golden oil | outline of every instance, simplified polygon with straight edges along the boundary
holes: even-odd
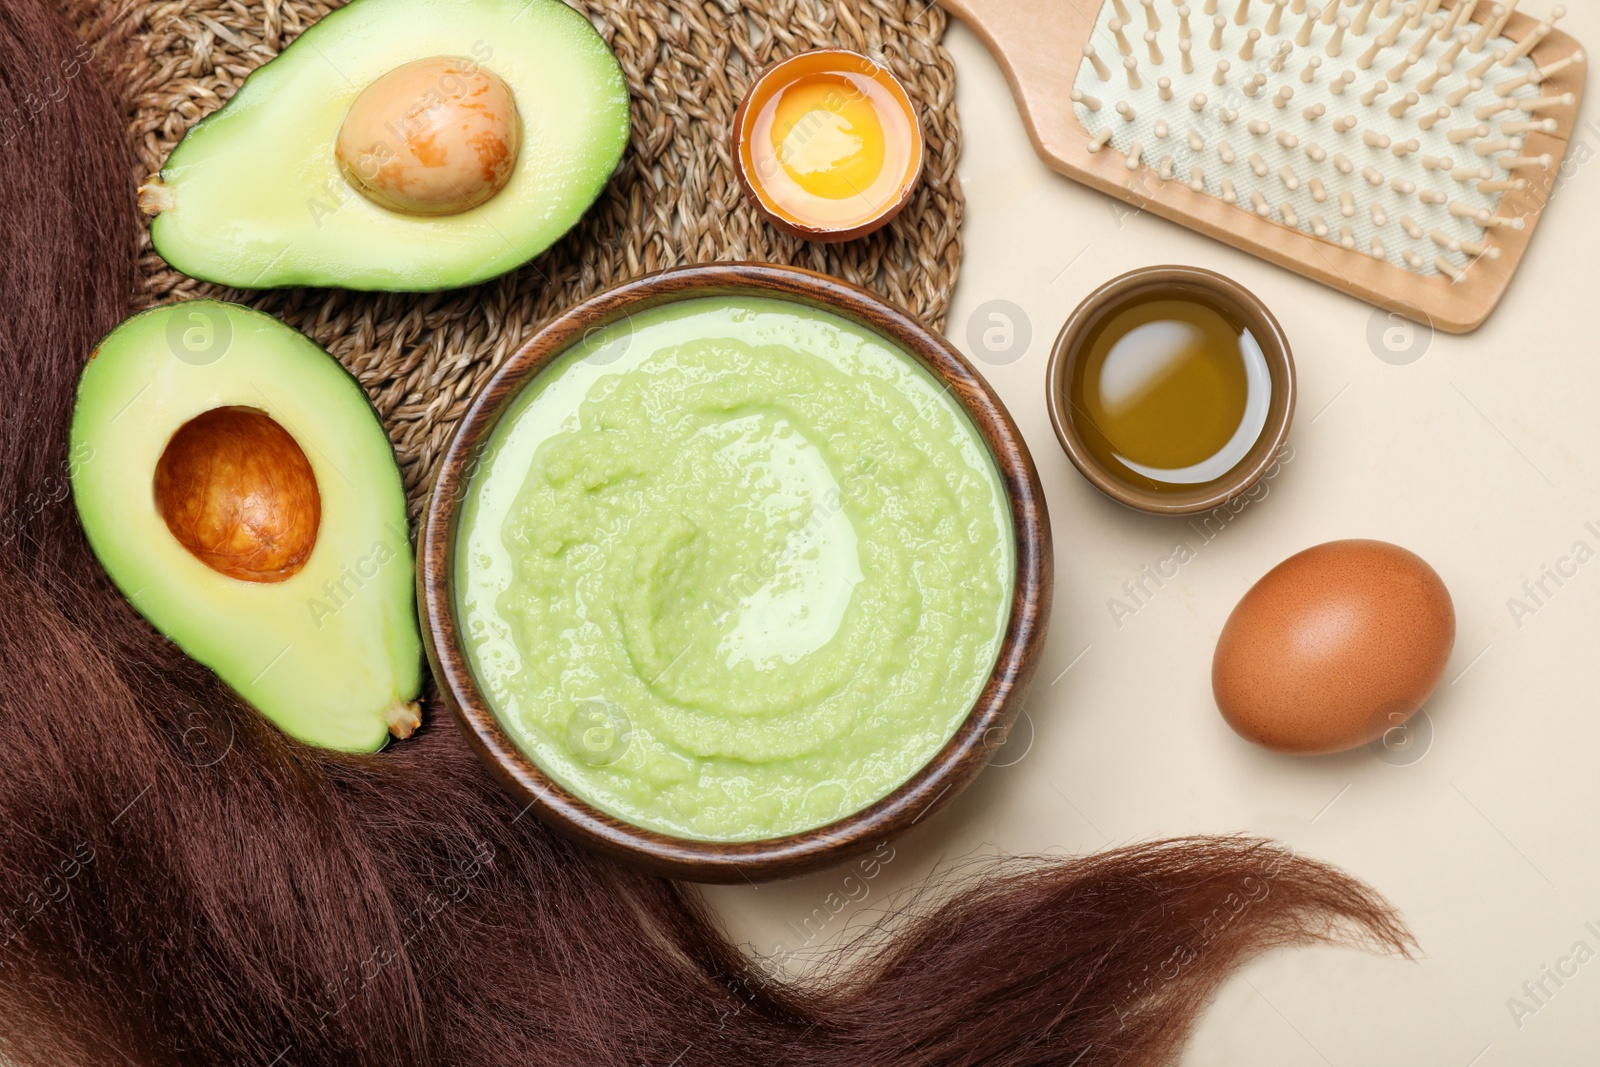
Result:
[[[1071,414],[1085,447],[1100,463],[1132,485],[1151,491],[1188,491],[1224,477],[1248,455],[1266,424],[1272,389],[1269,367],[1258,341],[1237,314],[1223,304],[1189,288],[1172,287],[1139,293],[1108,312],[1086,335],[1068,387]]]

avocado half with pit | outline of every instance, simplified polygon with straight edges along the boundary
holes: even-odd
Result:
[[[313,745],[348,751],[377,751],[390,735],[407,736],[420,720],[421,648],[414,603],[414,570],[403,487],[391,446],[361,387],[336,360],[305,336],[264,314],[232,304],[204,300],[161,306],[128,319],[103,340],[81,377],[71,427],[72,491],[90,545],[114,582],[149,621],[290,735]]]
[[[367,290],[427,291],[471,285],[510,271],[547,249],[580,219],[613,174],[629,138],[629,98],[618,60],[583,15],[557,0],[355,0],[325,16],[274,59],[250,74],[227,104],[192,128],[140,192],[156,248],[172,266],[194,277],[240,288],[319,286]]]

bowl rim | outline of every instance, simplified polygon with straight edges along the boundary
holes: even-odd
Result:
[[[1178,516],[1201,514],[1228,503],[1251,489],[1275,463],[1291,431],[1297,395],[1297,380],[1291,346],[1280,323],[1260,298],[1240,284],[1214,271],[1192,266],[1162,265],[1135,269],[1106,282],[1085,298],[1066,320],[1054,344],[1046,370],[1046,399],[1049,415],[1058,442],[1083,477],[1110,498],[1132,509],[1155,515]],[[1266,423],[1250,451],[1227,475],[1185,493],[1158,494],[1125,481],[1110,470],[1087,449],[1068,410],[1067,388],[1085,336],[1106,316],[1143,291],[1153,288],[1180,288],[1200,292],[1238,313],[1253,329],[1267,362],[1273,385]]]
[[[794,876],[841,862],[902,833],[951,800],[973,779],[1004,741],[1025,697],[1045,639],[1053,590],[1053,549],[1044,494],[1027,444],[996,393],[948,341],[875,295],[839,279],[799,268],[739,263],[678,267],[640,278],[588,298],[544,326],[503,364],[481,388],[451,438],[422,519],[418,548],[417,593],[426,653],[444,703],[489,772],[545,824],[607,856],[671,878],[724,883]],[[583,337],[636,311],[682,300],[736,295],[773,298],[832,313],[885,337],[924,367],[961,405],[991,454],[1005,492],[1012,524],[1015,565],[1011,610],[994,667],[974,704],[946,744],[906,782],[873,804],[829,825],[757,841],[721,842],[671,836],[625,822],[567,791],[509,739],[475,681],[457,623],[453,580],[457,526],[478,458],[506,410],[543,370]]]
[[[868,236],[887,225],[904,209],[920,185],[926,162],[926,138],[919,111],[904,82],[887,66],[862,53],[842,48],[812,48],[783,57],[768,65],[752,82],[742,98],[731,125],[729,142],[735,176],[746,198],[770,224],[788,235],[818,243],[837,243]],[[867,68],[883,77],[910,120],[914,164],[895,197],[887,201],[876,213],[849,227],[815,226],[787,217],[770,204],[747,171],[744,148],[749,132],[747,128],[752,102],[760,96],[770,81],[789,67],[816,56],[834,56],[854,61],[864,74]]]

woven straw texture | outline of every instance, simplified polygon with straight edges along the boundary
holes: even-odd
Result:
[[[434,294],[363,294],[313,289],[242,293],[190,279],[169,268],[144,239],[139,260],[139,306],[201,296],[238,300],[278,316],[330,349],[365,385],[396,447],[414,513],[419,510],[450,436],[480,384],[544,322],[596,291],[649,272],[686,263],[749,260],[799,265],[834,274],[873,290],[941,328],[960,261],[963,202],[955,171],[960,148],[951,58],[940,44],[946,17],[934,3],[917,0],[572,0],[611,45],[624,67],[632,98],[632,137],[620,170],[582,224],[544,255],[508,276],[470,289]],[[891,226],[869,238],[837,246],[809,245],[773,230],[743,199],[731,166],[728,131],[743,92],[765,66],[797,51],[836,45],[870,54],[898,74],[918,103],[925,129],[928,159],[920,192]],[[334,6],[315,0],[124,0],[109,14],[101,0],[76,0],[79,14],[116,20],[102,50],[120,75],[140,176],[156,171],[186,129],[225,102],[248,75]]]

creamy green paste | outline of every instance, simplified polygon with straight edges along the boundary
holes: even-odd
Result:
[[[1009,612],[1014,565],[1009,511],[993,460],[958,404],[912,359],[868,329],[791,303],[739,297],[689,300],[642,312],[591,337],[539,375],[504,417],[468,487],[457,559],[457,593],[477,679],[510,737],[572,793],[631,823],[679,836],[730,841],[764,838],[816,827],[852,813],[893,791],[938,751],[969,711],[993,666]]]

